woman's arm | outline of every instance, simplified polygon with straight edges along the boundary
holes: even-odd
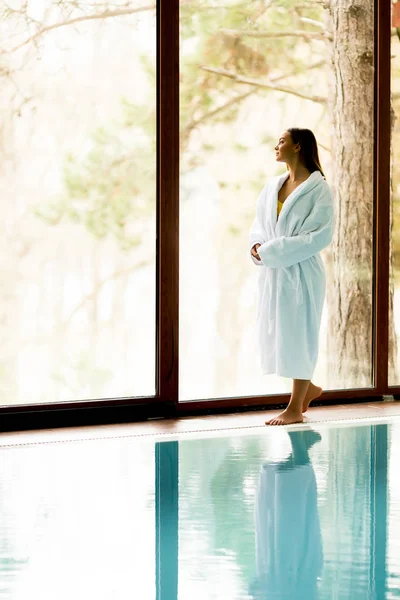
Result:
[[[255,257],[252,251],[257,244],[261,245],[265,243],[265,234],[263,224],[262,226],[266,193],[266,185],[261,192],[258,198],[256,208],[256,215],[253,222],[249,233],[250,255],[253,262],[258,266],[262,266],[262,262]]]
[[[287,267],[312,257],[330,244],[332,240],[334,225],[334,217],[333,196],[329,187],[327,187],[318,199],[312,211],[303,224],[301,234],[288,237],[284,236],[271,240],[261,245],[257,250],[262,262],[265,266],[274,268],[283,267]]]

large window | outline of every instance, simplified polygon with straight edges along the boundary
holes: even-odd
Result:
[[[0,341],[0,414],[27,411],[26,404],[38,415],[53,411],[61,403],[70,411],[96,404],[152,406],[157,415],[223,406],[275,403],[291,390],[292,380],[261,374],[256,337],[257,271],[248,254],[248,232],[254,217],[257,198],[265,182],[286,169],[275,161],[273,149],[279,135],[290,126],[308,127],[315,132],[326,177],[334,191],[337,218],[333,242],[322,254],[328,279],[314,383],[323,386],[325,400],[390,393],[398,383],[397,300],[396,120],[393,125],[392,162],[392,233],[389,237],[390,72],[393,90],[392,107],[397,114],[398,28],[394,20],[390,37],[390,16],[384,0],[339,2],[235,0],[225,2],[164,0],[151,4],[135,0],[108,2],[32,1],[1,8],[1,106]],[[389,239],[392,247],[392,274],[388,316]]]
[[[121,396],[142,396],[155,394],[155,267],[156,213],[156,42],[155,9],[136,0],[127,3],[94,1],[62,2],[32,0],[3,7],[1,17],[2,85],[1,167],[0,280],[0,404],[38,403]]]
[[[278,1],[269,4],[256,0],[245,5],[240,1],[221,3],[195,1],[180,7],[181,44],[180,51],[180,132],[181,154],[180,201],[180,262],[181,266],[180,305],[180,399],[272,394],[291,390],[291,381],[261,374],[254,332],[258,270],[249,259],[247,241],[258,195],[268,179],[284,172],[285,166],[275,161],[274,147],[281,133],[290,127],[306,127],[313,130],[319,143],[321,162],[327,178],[334,190],[337,210],[337,224],[333,244],[323,253],[327,274],[327,293],[320,334],[320,351],[314,379],[325,389],[367,387],[372,385],[373,180],[374,124],[374,10],[370,1],[363,2],[363,10],[355,10],[351,19],[344,18],[338,1],[330,3],[329,8],[312,1],[303,3]]]

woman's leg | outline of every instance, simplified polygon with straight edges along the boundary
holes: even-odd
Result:
[[[303,405],[311,380],[293,379],[293,387],[291,397],[287,408],[277,417],[266,422],[267,425],[282,425],[303,422],[303,417],[302,413],[303,409]]]
[[[304,402],[303,403],[303,411],[301,412],[305,413],[306,412],[308,408],[310,403],[315,399],[319,397],[322,393],[322,388],[313,384],[311,380]]]

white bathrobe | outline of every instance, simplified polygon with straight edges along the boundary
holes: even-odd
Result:
[[[319,252],[330,244],[333,235],[334,223],[333,195],[330,187],[319,171],[315,171],[287,197],[277,219],[277,207],[278,193],[289,173],[274,178],[264,187],[257,201],[256,215],[250,231],[250,249],[257,243],[262,244],[258,249],[261,262],[251,256],[254,263],[260,267],[257,318],[257,326],[262,370],[264,374],[276,374],[284,377],[300,379],[311,379],[317,362],[320,321],[325,297],[326,282],[324,265]]]

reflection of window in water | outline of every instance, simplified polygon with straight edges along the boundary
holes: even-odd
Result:
[[[322,437],[311,429],[289,433],[292,451],[288,459],[280,462],[265,463],[262,467],[259,478],[255,508],[256,550],[256,559],[257,575],[250,587],[250,592],[253,598],[259,600],[266,598],[298,600],[314,600],[318,599],[317,579],[321,575],[323,563],[322,540],[317,501],[317,488],[314,470],[308,454],[311,447]]]

